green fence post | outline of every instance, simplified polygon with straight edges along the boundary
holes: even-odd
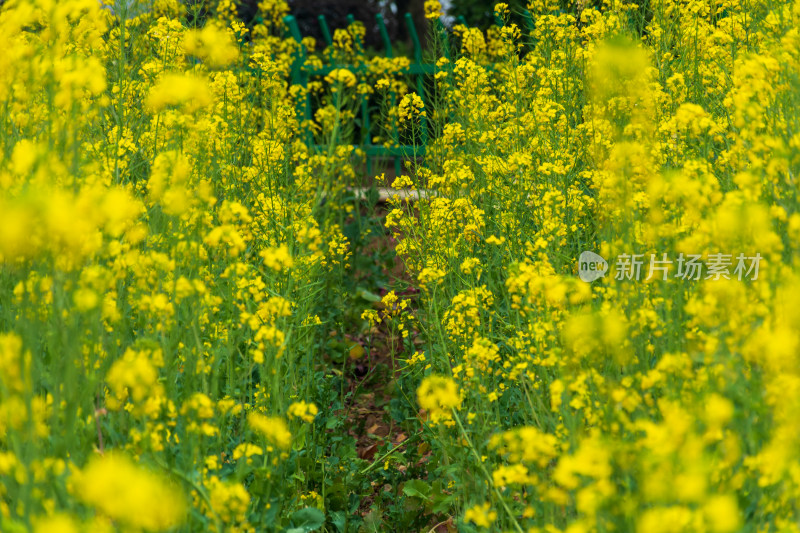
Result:
[[[331,46],[333,42],[329,27],[326,20],[325,16],[322,14],[318,15],[318,20],[323,38],[327,46]]]
[[[324,42],[326,46],[325,53],[327,55],[329,63],[333,63],[333,51],[332,46],[333,42],[330,30],[325,17],[322,13],[318,17],[318,21],[321,31]]]
[[[414,58],[417,63],[422,63],[422,53],[421,44],[413,20],[411,13],[406,13],[404,17],[406,25],[412,40]]]
[[[355,40],[356,47],[358,50],[363,52],[363,44],[359,36]],[[353,15],[348,13],[347,18],[348,24],[349,26],[355,24],[355,19]]]
[[[381,38],[384,46],[385,51],[384,53],[387,58],[392,58],[393,56],[391,41],[389,37],[385,22],[381,13],[376,13],[376,20]]]
[[[293,83],[299,83],[301,77],[300,72],[305,59],[305,49],[302,43],[302,38],[295,17],[291,15],[288,15],[284,18],[284,22],[288,28],[289,34],[295,39],[298,44],[298,50],[295,55],[295,60],[292,65],[292,71],[291,71]]]

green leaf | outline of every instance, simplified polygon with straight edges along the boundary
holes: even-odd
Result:
[[[383,512],[378,508],[373,507],[369,512],[364,518],[364,522],[365,530],[369,532],[377,532],[383,530]]]
[[[335,512],[331,513],[332,517],[332,522],[337,529],[341,533],[345,533],[346,517],[344,511],[337,511]]]
[[[361,287],[356,289],[356,294],[363,299],[370,302],[376,303],[381,301],[381,297]]]
[[[294,513],[291,518],[295,527],[289,529],[284,533],[309,533],[322,527],[325,522],[325,516],[323,512],[316,508],[308,507]]]
[[[433,482],[431,492],[429,495],[433,502],[432,511],[434,513],[447,513],[452,507],[456,499],[455,495],[445,492],[444,485],[440,479]]]
[[[434,499],[434,504],[431,510],[435,513],[445,513],[449,511],[452,507],[456,499],[455,495],[448,495],[443,493],[439,493]]]
[[[296,451],[302,450],[304,448],[308,431],[308,425],[304,424],[300,428],[294,435],[293,444],[293,449]]]
[[[425,482],[418,479],[407,481],[403,488],[403,493],[410,497],[414,497],[426,500],[431,501],[428,495],[432,488]]]

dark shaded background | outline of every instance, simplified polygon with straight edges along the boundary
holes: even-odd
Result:
[[[332,34],[336,28],[343,28],[347,26],[347,15],[351,14],[359,21],[365,24],[366,33],[365,40],[366,47],[383,48],[375,21],[376,14],[382,14],[390,37],[394,45],[400,44],[409,49],[411,45],[411,39],[404,20],[404,13],[411,13],[424,48],[427,23],[424,17],[424,0],[289,0],[291,12],[296,18],[302,35],[315,37],[321,43],[322,37],[317,18],[319,14],[324,14]],[[459,17],[463,17],[469,25],[485,29],[494,23],[493,10],[496,0],[450,0],[450,6],[447,12],[448,20],[455,20]],[[250,21],[255,14],[258,0],[241,0],[241,11],[243,20]],[[526,6],[527,0],[505,0],[513,12],[521,12]]]
[[[382,14],[390,37],[394,44],[401,42],[410,44],[410,38],[403,17],[406,12],[411,13],[421,38],[424,38],[426,23],[424,16],[424,0],[289,0],[291,14],[295,16],[302,35],[315,37],[322,44],[322,35],[318,21],[318,15],[324,15],[332,35],[336,28],[344,28],[348,25],[347,15],[352,14],[356,20],[364,23],[366,31],[365,42],[366,47],[382,48],[382,43],[375,20],[378,13]],[[250,22],[256,13],[258,0],[240,0],[240,15],[245,22]]]
[[[466,21],[468,25],[478,27],[484,30],[495,22],[493,13],[494,5],[500,1],[474,0],[452,0],[452,6],[447,14],[455,17],[462,16]],[[509,7],[512,20],[519,24],[518,15],[527,8],[527,0],[503,0]]]

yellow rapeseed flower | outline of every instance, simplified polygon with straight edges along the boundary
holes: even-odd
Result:
[[[186,502],[183,495],[179,489],[160,476],[135,464],[126,456],[112,451],[101,457],[93,457],[83,470],[73,475],[73,489],[75,496],[86,504],[94,507],[101,513],[129,528],[153,531],[163,531],[180,525],[185,517]]]
[[[461,399],[458,387],[454,380],[447,377],[434,375],[425,378],[422,382],[417,390],[417,396],[420,407],[428,411],[432,423],[436,424],[443,421],[448,421],[452,419],[452,410],[460,408],[461,404]]]
[[[211,476],[208,482],[209,496],[213,512],[220,516],[223,520],[231,522],[244,521],[251,499],[247,490],[241,483],[226,481],[222,481],[216,476]]]
[[[441,4],[439,0],[426,0],[424,4],[425,18],[429,20],[433,20],[437,19],[441,17],[443,13]]]
[[[331,70],[331,72],[324,78],[328,83],[332,85],[339,83],[346,87],[352,87],[356,85],[357,80],[354,74],[350,70],[342,68]]]
[[[466,511],[464,517],[464,521],[471,522],[480,527],[486,528],[490,528],[497,518],[497,512],[491,509],[491,505],[487,503],[476,505]]]
[[[106,375],[106,380],[111,394],[106,396],[106,404],[109,409],[115,410],[121,408],[129,398],[133,405],[133,412],[139,414],[145,406],[147,397],[162,396],[163,386],[158,381],[158,367],[163,366],[163,357],[160,351],[135,350],[128,348],[122,357],[114,362]]]
[[[209,105],[212,101],[212,96],[207,82],[196,76],[185,74],[165,74],[151,89],[147,98],[147,107],[154,112],[159,112],[170,106],[178,106],[186,112],[194,112]]]
[[[265,266],[276,272],[292,267],[294,263],[292,256],[287,245],[279,245],[279,246],[267,248],[258,253],[259,255],[264,261]]]
[[[424,117],[426,114],[424,110],[424,103],[418,94],[414,93],[408,93],[402,98],[398,107],[398,117],[401,123],[418,116]]]
[[[223,67],[237,60],[239,53],[238,47],[231,32],[212,23],[199,30],[188,30],[184,36],[183,46],[186,53],[202,58],[212,67]]]
[[[710,531],[714,533],[731,533],[739,530],[742,525],[738,505],[735,496],[731,495],[714,495],[707,500],[703,507],[703,513]]]
[[[291,442],[292,436],[284,420],[278,417],[269,417],[253,412],[248,415],[248,423],[251,428],[262,435],[269,441],[276,445],[278,448],[286,450],[291,446]]]
[[[34,533],[78,533],[81,531],[76,520],[70,515],[62,513],[59,513],[40,520],[35,521],[34,529]]]
[[[295,402],[291,404],[288,410],[288,416],[291,418],[299,418],[309,423],[313,422],[314,418],[318,414],[318,409],[316,405],[312,403],[307,403],[303,401]]]

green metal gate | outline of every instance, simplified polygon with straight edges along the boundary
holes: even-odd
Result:
[[[426,117],[421,118],[421,125],[420,145],[401,144],[389,147],[372,142],[369,97],[361,94],[359,104],[362,135],[360,141],[352,148],[363,150],[367,157],[367,173],[371,175],[374,158],[393,158],[396,175],[401,174],[402,159],[425,155],[429,136],[427,121]],[[290,36],[296,40],[298,46],[291,72],[291,82],[307,89],[310,80],[316,77],[324,77],[335,69],[347,69],[354,73],[357,78],[363,74],[365,69],[364,65],[345,64],[334,64],[318,67],[307,63],[308,53],[302,42],[302,36],[295,16],[289,15],[283,19]],[[404,19],[413,47],[413,55],[407,74],[413,77],[413,83],[426,108],[429,108],[429,101],[426,97],[425,78],[445,69],[439,65],[425,62],[418,32],[410,13],[406,13]],[[321,145],[315,143],[313,133],[308,126],[311,120],[312,103],[307,90],[305,101],[300,103],[297,110],[298,116],[306,125],[305,139],[307,146],[321,150]],[[393,58],[393,49],[382,14],[376,14],[377,27],[382,41],[385,57]],[[319,15],[318,20],[325,45],[332,46],[333,42],[330,30],[324,15]],[[434,24],[442,39],[444,56],[449,59],[449,40],[446,30],[438,19]],[[533,20],[530,11],[524,11],[523,18],[530,31],[534,28]],[[356,22],[352,15],[348,15],[347,19],[350,25]],[[496,17],[496,24],[502,27],[503,21]],[[458,22],[466,26],[464,19],[459,17]],[[392,94],[392,106],[397,95]]]

